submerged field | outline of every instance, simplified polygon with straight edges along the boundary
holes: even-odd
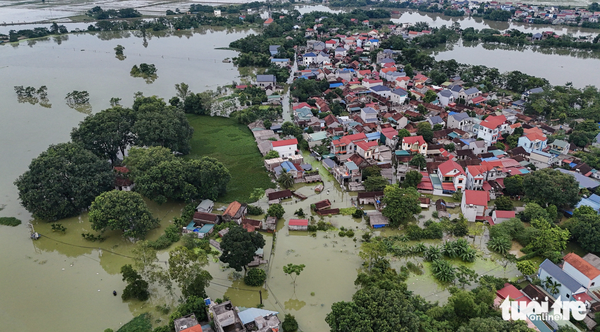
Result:
[[[263,159],[257,147],[251,132],[245,125],[239,124],[233,119],[218,117],[188,115],[188,120],[194,128],[194,133],[191,143],[192,149],[189,158],[198,158],[205,156],[216,158],[224,164],[230,172],[231,176],[226,195],[220,198],[219,201],[228,203],[234,201],[247,202],[254,188],[270,188],[275,186],[264,168]]]

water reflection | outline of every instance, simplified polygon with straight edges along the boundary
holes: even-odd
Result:
[[[283,303],[286,310],[291,310],[298,311],[303,308],[306,304],[307,303],[298,299],[293,299],[293,298]]]

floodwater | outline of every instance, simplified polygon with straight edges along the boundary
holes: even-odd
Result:
[[[600,67],[600,53],[580,52],[563,49],[547,49],[527,47],[518,48],[492,44],[481,44],[473,46],[460,42],[455,45],[448,45],[441,51],[434,51],[435,60],[448,60],[453,59],[460,63],[479,65],[498,68],[501,73],[509,71],[517,70],[530,75],[545,78],[553,85],[563,85],[568,82],[572,82],[575,87],[582,88],[588,85],[600,86],[600,78],[596,73],[596,69]]]

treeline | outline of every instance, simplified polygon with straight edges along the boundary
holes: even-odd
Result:
[[[142,15],[136,9],[132,8],[127,8],[115,10],[116,9],[103,10],[100,6],[96,6],[91,9],[87,11],[86,15],[100,20],[103,19],[115,19],[132,18],[141,17]]]
[[[151,20],[109,20],[99,21],[92,25],[88,26],[88,31],[118,31],[137,30],[162,31],[171,29],[180,30],[185,30],[202,26],[224,26],[229,27],[238,26],[242,26],[260,21],[259,15],[248,15],[243,19],[231,16],[223,17],[206,16],[202,14],[196,15],[186,15],[174,17],[172,16],[155,18]]]
[[[569,84],[564,86],[548,86],[544,88],[544,92],[531,95],[526,107],[526,114],[543,115],[555,119],[562,119],[563,121],[568,118],[582,118],[596,121],[600,121],[600,92],[596,86],[588,86],[582,89],[578,89]],[[590,132],[595,135],[594,131],[597,129],[597,125],[588,127],[585,131]],[[579,145],[577,146],[584,146],[588,144]]]
[[[31,38],[38,38],[45,37],[51,35],[64,34],[68,33],[67,28],[63,25],[58,25],[57,23],[53,23],[49,28],[42,27],[38,27],[33,29],[15,30],[9,30],[9,42],[16,42],[20,37]]]

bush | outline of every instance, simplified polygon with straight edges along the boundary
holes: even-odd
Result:
[[[117,332],[152,332],[151,315],[148,313],[144,313],[134,318],[130,321],[117,330]]]
[[[17,226],[21,224],[21,220],[18,219],[14,217],[0,217],[0,225],[13,226],[13,227]]]
[[[364,213],[362,210],[358,209],[356,209],[354,213],[352,215],[353,218],[363,218],[361,217],[365,214]]]
[[[290,314],[286,314],[282,326],[283,331],[286,332],[296,332],[298,329],[298,324],[294,316]]]
[[[259,268],[254,268],[249,270],[247,274],[244,278],[244,283],[249,286],[261,286],[265,281],[267,276],[265,271]]]
[[[172,243],[178,242],[180,240],[181,236],[181,230],[177,225],[173,224],[170,225],[165,228],[165,234],[164,234],[168,240]]]
[[[148,246],[155,250],[163,250],[169,247],[172,243],[170,239],[164,234],[163,234],[156,240],[152,241],[148,241]]]
[[[316,225],[308,225],[308,229],[306,229],[310,232],[316,232],[318,229]]]
[[[264,214],[264,210],[260,207],[250,205],[247,206],[247,211],[249,215],[257,216],[260,215]]]

